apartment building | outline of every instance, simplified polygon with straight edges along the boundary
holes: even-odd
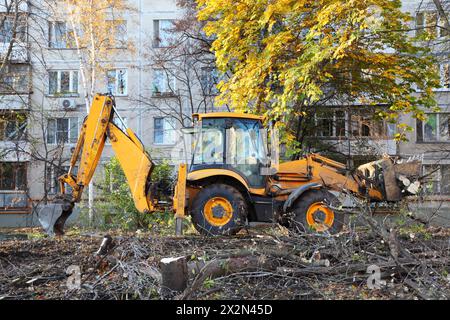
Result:
[[[394,139],[396,131],[396,125],[385,121],[380,121],[374,120],[373,113],[373,107],[361,105],[349,104],[332,104],[319,107],[310,124],[310,130],[306,130],[312,134],[306,140],[307,151],[310,151],[323,153],[342,162],[347,162],[349,166],[356,166],[363,163],[377,159],[384,155],[394,156],[398,154],[397,144]]]
[[[27,226],[36,224],[36,209],[42,201],[51,200],[58,191],[57,177],[68,168],[68,162],[78,137],[80,127],[87,113],[85,99],[86,87],[80,68],[80,56],[73,38],[73,25],[68,20],[64,6],[58,5],[58,1],[23,1],[21,9],[27,24],[22,41],[15,46],[6,81],[15,87],[10,94],[0,86],[0,106],[2,121],[0,125],[0,150],[8,150],[7,154],[0,156],[0,226]],[[217,77],[213,67],[198,65],[198,77],[189,81],[190,87],[186,87],[185,74],[179,74],[176,68],[182,63],[189,63],[180,58],[162,64],[158,57],[163,54],[167,57],[167,48],[173,45],[174,38],[179,36],[174,30],[174,21],[181,19],[185,11],[177,6],[175,0],[133,0],[128,2],[132,9],[120,13],[120,18],[111,16],[107,21],[114,30],[114,40],[107,45],[107,59],[101,62],[101,69],[97,70],[95,92],[114,94],[123,123],[116,121],[119,126],[128,126],[136,132],[150,152],[155,162],[167,160],[175,164],[183,154],[177,147],[179,127],[191,125],[189,119],[193,112],[203,112],[213,110],[214,87]],[[7,29],[0,32],[0,52],[5,51],[9,42]],[[107,162],[113,154],[111,146],[106,144],[101,163]],[[96,177],[101,180],[101,169]]]
[[[29,210],[27,193],[28,181],[29,145],[24,139],[30,113],[31,79],[31,63],[29,51],[27,30],[28,22],[28,4],[24,1],[19,3],[18,8],[7,6],[7,2],[0,3],[0,19],[2,26],[0,33],[0,61],[4,61],[6,56],[10,55],[8,61],[4,63],[0,83],[0,215],[29,214]],[[15,29],[15,41],[12,45],[11,40]]]
[[[441,88],[435,90],[437,102],[441,112],[433,112],[430,110],[424,110],[429,118],[424,122],[405,117],[402,120],[416,130],[408,135],[408,142],[402,143],[399,147],[399,152],[405,156],[415,156],[423,159],[425,172],[431,173],[430,187],[428,193],[435,195],[440,195],[450,198],[450,159],[449,155],[450,147],[450,133],[449,129],[450,119],[450,44],[448,31],[444,27],[444,17],[437,11],[434,1],[403,0],[404,9],[409,12],[415,18],[412,23],[413,29],[412,33],[419,34],[425,30],[435,35],[435,39],[423,45],[430,47],[437,60],[438,65],[435,67],[439,70],[441,79]],[[450,5],[450,1],[441,1],[445,11],[449,16]]]
[[[440,0],[447,17],[441,14],[432,0],[403,0],[403,9],[411,14],[413,18],[411,35],[427,31],[434,35],[434,39],[423,44],[431,49],[437,61],[436,67],[440,72],[441,88],[435,90],[436,98],[440,111],[424,110],[429,118],[423,122],[407,116],[402,116],[401,121],[414,128],[414,132],[410,132],[407,137],[409,142],[399,144],[399,154],[405,157],[414,157],[422,160],[424,164],[424,173],[428,174],[427,182],[423,192],[424,197],[422,202],[413,204],[413,208],[419,208],[427,216],[431,216],[438,224],[450,225],[450,128],[450,40],[448,30],[444,28],[446,19],[450,19],[450,0]]]

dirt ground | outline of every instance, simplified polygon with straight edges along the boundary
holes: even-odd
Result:
[[[201,283],[199,287],[198,275],[191,276],[184,294],[175,294],[170,298],[205,299],[450,299],[450,249],[450,230],[440,228],[390,231],[389,234],[372,230],[347,231],[335,236],[322,236],[302,234],[294,234],[279,226],[269,228],[241,231],[237,236],[212,238],[198,236],[170,237],[141,232],[129,233],[111,232],[113,244],[106,255],[96,255],[105,233],[84,232],[74,228],[63,238],[48,238],[37,229],[28,229],[0,231],[0,300],[5,299],[161,299],[161,283],[160,262],[161,258],[185,256],[189,262],[201,261],[205,263],[220,259],[232,259],[237,256],[244,260],[257,257],[257,268],[245,266],[238,270],[228,270],[219,275],[200,278]],[[73,271],[78,268],[81,276],[79,286],[70,286],[77,283]]]

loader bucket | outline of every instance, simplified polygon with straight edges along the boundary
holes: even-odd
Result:
[[[42,227],[47,234],[51,236],[60,236],[64,235],[64,227],[65,223],[68,218],[72,213],[73,209],[73,204],[61,203],[55,203],[53,204],[49,204],[42,206],[38,213],[38,219]]]
[[[400,201],[404,196],[415,195],[419,192],[420,185],[421,163],[420,161],[416,161],[401,163],[396,162],[387,157],[386,158],[363,165],[358,168],[358,172],[367,179],[373,183],[375,187],[382,189],[384,194],[384,200],[392,202]]]

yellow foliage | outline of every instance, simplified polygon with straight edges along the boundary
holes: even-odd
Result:
[[[212,48],[216,56],[218,68],[224,72],[229,72],[233,75],[220,85],[220,95],[217,102],[228,105],[237,110],[264,113],[269,117],[288,119],[320,103],[324,97],[326,88],[332,88],[336,99],[351,96],[353,101],[366,101],[371,105],[388,104],[396,113],[413,112],[415,116],[421,114],[421,108],[435,105],[431,88],[438,86],[438,75],[432,68],[433,60],[427,57],[427,51],[398,29],[405,30],[411,17],[400,10],[401,2],[397,0],[241,0],[237,2],[225,0],[197,0],[199,9],[198,18],[206,22],[205,33],[216,36]],[[414,94],[415,88],[422,90]],[[372,101],[366,100],[369,95]]]

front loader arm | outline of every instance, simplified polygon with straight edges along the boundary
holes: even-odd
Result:
[[[91,181],[103,151],[106,140],[108,138],[127,179],[136,208],[144,214],[155,210],[149,192],[151,174],[154,166],[149,154],[145,150],[142,143],[132,130],[128,128],[125,132],[112,122],[115,111],[114,101],[110,96],[98,95],[94,98],[90,111],[83,124],[78,141],[70,161],[70,167],[68,172],[59,178],[62,196],[65,202],[62,213],[54,225],[54,232],[62,235],[65,222],[72,212],[74,204],[80,201],[84,189]],[[66,184],[71,187],[73,191],[71,196],[66,195]],[[73,170],[78,162],[78,172],[75,176]]]
[[[308,166],[312,176],[312,179],[316,182],[322,184],[332,190],[340,191],[345,190],[349,191],[356,195],[367,197],[373,200],[380,201],[385,199],[382,191],[372,185],[367,183],[361,176],[355,173],[350,173],[347,169],[345,165],[322,156],[315,154],[311,154],[307,159]]]
[[[316,154],[312,154],[307,159],[308,164],[313,180],[337,191],[346,190],[352,192],[354,195],[376,201],[398,202],[404,197],[408,195],[415,194],[419,191],[421,168],[421,161],[416,161],[397,163],[390,157],[386,156],[379,160],[368,163],[360,166],[355,170],[349,170],[342,164]],[[410,182],[405,186],[404,181]]]
[[[343,164],[324,157],[317,154],[311,154],[300,160],[280,164],[278,172],[275,177],[275,184],[280,185],[281,189],[293,191],[301,185],[308,183],[314,183],[322,186],[330,190],[349,192],[358,197],[368,199],[372,201],[377,201],[398,202],[405,196],[411,194],[417,194],[419,185],[421,163],[417,161],[402,163],[397,163],[388,157],[361,166],[354,170],[350,170]],[[406,181],[410,185],[405,185],[401,180]]]

